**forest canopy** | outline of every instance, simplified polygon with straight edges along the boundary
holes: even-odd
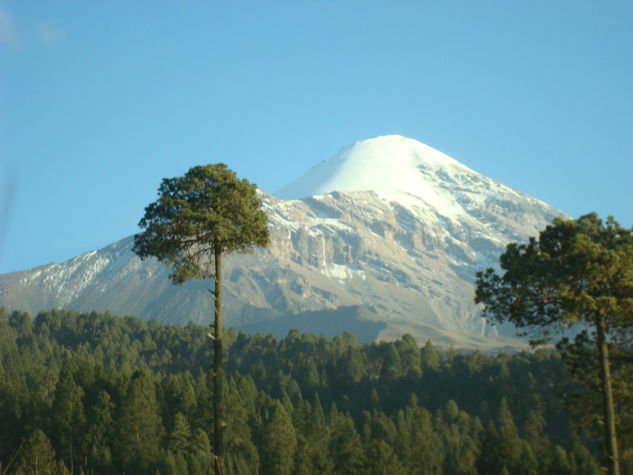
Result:
[[[571,426],[558,396],[578,390],[555,351],[495,355],[441,351],[429,342],[420,349],[409,334],[396,341],[359,345],[351,332],[334,338],[290,331],[282,341],[264,334],[249,335],[226,330],[226,428],[227,469],[235,473],[503,473],[600,473],[594,441]],[[106,314],[51,311],[36,315],[0,310],[0,459],[3,470],[9,466],[17,473],[27,473],[36,462],[54,472],[137,473],[209,473],[212,468],[212,381],[209,371],[212,349],[202,326],[165,326],[131,317],[116,317]]]

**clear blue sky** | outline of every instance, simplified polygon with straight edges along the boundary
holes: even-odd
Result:
[[[241,175],[272,193],[345,145],[379,135],[402,134],[433,146],[479,172],[550,203],[575,217],[595,209],[602,217],[612,213],[623,225],[633,226],[633,1],[353,1],[125,2],[0,0],[0,273],[65,260],[135,233],[145,206],[155,199],[161,178],[182,175],[190,166],[223,161]]]

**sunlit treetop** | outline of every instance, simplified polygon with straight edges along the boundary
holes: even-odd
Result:
[[[223,163],[193,167],[182,177],[163,179],[158,191],[158,199],[146,207],[144,216],[138,225],[145,230],[135,236],[134,251],[143,259],[152,256],[172,265],[171,279],[180,285],[187,280],[212,278],[214,274],[214,258],[224,253],[252,251],[256,247],[263,247],[269,244],[270,240],[266,214],[262,209],[262,203],[257,194],[257,187],[245,179],[238,179],[235,173]]]

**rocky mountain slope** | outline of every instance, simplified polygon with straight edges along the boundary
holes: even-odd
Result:
[[[561,212],[540,201],[475,172],[451,158],[419,142],[400,136],[386,136],[359,142],[320,164],[274,195],[260,191],[269,220],[272,245],[252,254],[234,254],[225,259],[225,323],[249,331],[272,331],[282,335],[292,327],[332,335],[348,329],[357,333],[360,341],[398,337],[407,330],[419,338],[466,347],[502,346],[513,342],[492,338],[499,330],[487,328],[473,303],[475,272],[495,264],[506,243],[534,235]],[[9,308],[19,308],[32,312],[56,307],[129,314],[170,323],[210,322],[212,317],[208,282],[189,282],[178,288],[167,280],[168,269],[154,260],[141,261],[131,252],[131,237],[97,251],[88,252],[66,262],[0,276],[0,303]]]

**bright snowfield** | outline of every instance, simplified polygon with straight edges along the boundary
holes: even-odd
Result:
[[[420,200],[446,217],[454,218],[465,213],[462,207],[456,202],[453,189],[447,185],[461,181],[459,177],[479,175],[449,156],[416,140],[398,135],[388,135],[361,141],[344,148],[332,158],[321,162],[305,174],[278,191],[275,195],[282,199],[300,199],[310,196],[334,192],[373,191],[386,198],[411,205]],[[488,195],[497,191],[488,188]],[[481,201],[485,201],[488,196],[481,196]]]

